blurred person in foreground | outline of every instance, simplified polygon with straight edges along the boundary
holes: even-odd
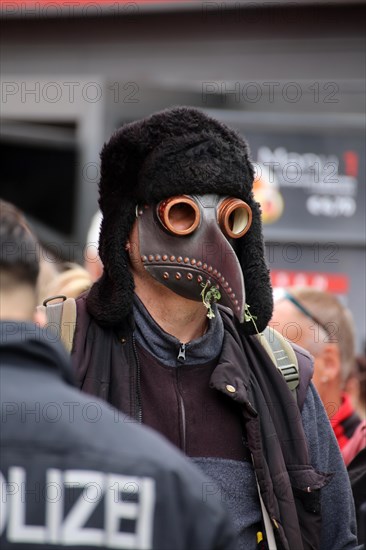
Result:
[[[314,374],[313,381],[323,402],[341,450],[345,446],[359,425],[361,420],[354,408],[350,397],[344,390],[345,384],[354,367],[355,357],[355,343],[353,321],[350,311],[331,293],[311,288],[298,288],[287,289],[275,303],[271,325],[289,339],[308,350],[314,356]]]
[[[72,357],[80,388],[88,393],[102,397],[137,420],[157,429],[182,450],[212,478],[212,491],[220,493],[235,522],[242,550],[265,548],[264,531],[273,548],[290,550],[336,550],[356,548],[355,519],[349,479],[336,441],[322,404],[310,381],[312,370],[310,357],[305,350],[290,350],[300,367],[300,384],[295,398],[256,333],[264,330],[272,314],[272,292],[264,254],[259,207],[252,194],[254,172],[245,142],[235,132],[196,109],[180,107],[166,110],[118,129],[104,147],[101,156],[100,205],[103,217],[99,248],[104,267],[103,275],[86,294],[77,299],[77,320]]]
[[[34,314],[39,263],[36,252],[37,243],[22,214],[12,205],[0,200],[0,225],[1,245],[0,268],[0,308],[1,438],[1,467],[0,536],[1,548],[112,548],[208,550],[235,548],[232,532],[217,496],[209,493],[210,482],[180,453],[151,430],[138,425],[97,399],[82,395],[74,386],[69,358],[62,346],[47,328],[41,328],[44,321],[39,313]]]

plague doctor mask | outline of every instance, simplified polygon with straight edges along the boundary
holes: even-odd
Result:
[[[221,295],[219,303],[230,308],[241,323],[244,319],[245,293],[243,273],[232,243],[237,239],[243,237],[250,227],[252,218],[251,208],[241,199],[213,194],[201,195],[181,195],[167,198],[154,205],[147,205],[137,208],[141,259],[146,270],[158,281],[179,295],[192,300],[202,301],[202,288],[216,287]]]

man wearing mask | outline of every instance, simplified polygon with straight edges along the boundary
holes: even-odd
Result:
[[[113,135],[101,153],[100,207],[103,215],[99,249],[105,272],[87,294],[77,300],[77,322],[72,356],[80,387],[86,392],[103,397],[125,413],[161,432],[206,472],[212,479],[211,491],[219,493],[235,522],[242,549],[253,550],[268,542],[271,548],[336,550],[356,548],[355,523],[350,485],[335,439],[318,395],[311,384],[311,361],[304,350],[296,350],[296,360],[301,370],[296,402],[286,382],[256,335],[264,330],[272,314],[272,292],[264,256],[259,205],[254,201],[252,191],[254,174],[245,142],[233,131],[197,110],[183,107],[163,111],[143,120],[124,126]]]

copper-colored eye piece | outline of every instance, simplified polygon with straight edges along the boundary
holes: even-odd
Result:
[[[198,226],[200,221],[200,214],[199,207],[191,197],[184,195],[179,196],[171,197],[160,202],[157,208],[157,214],[160,221],[165,228],[174,235],[179,235],[181,236],[190,234],[194,232]]]
[[[220,203],[218,210],[218,221],[221,229],[226,236],[230,238],[240,238],[247,232],[250,227],[252,220],[252,212],[247,203],[237,198],[226,198]]]

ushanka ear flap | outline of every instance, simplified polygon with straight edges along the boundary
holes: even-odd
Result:
[[[260,332],[264,330],[272,316],[273,310],[273,298],[269,270],[265,261],[264,244],[262,234],[262,227],[260,209],[259,204],[253,200],[247,202],[252,209],[253,218],[251,227],[248,231],[235,245],[235,249],[239,259],[243,272],[246,295],[246,304],[249,309],[249,314],[253,316],[254,322],[249,320],[240,325],[240,329],[246,334],[256,334],[257,330]]]
[[[88,310],[101,326],[121,326],[132,309],[134,287],[134,283],[129,264],[129,256],[125,246],[135,219],[135,200],[125,199],[120,202],[119,208],[111,212],[109,216],[104,217],[102,222],[99,249],[100,256],[104,267],[103,275],[91,288],[87,298],[87,304]]]
[[[139,182],[138,175],[143,160],[154,145],[154,140],[149,138],[146,134],[144,120],[126,125],[116,131],[110,139],[104,146],[101,153],[101,175],[99,187],[100,198],[99,203],[103,218],[100,231],[99,252],[104,268],[104,272],[102,276],[90,289],[87,299],[87,306],[89,312],[102,327],[114,327],[122,325],[132,310],[134,286],[133,276],[130,270],[129,257],[126,247],[127,241],[136,217],[136,206],[139,200]]]
[[[135,166],[139,166],[139,154],[131,141],[117,131],[104,147],[101,153],[101,178],[99,187],[100,195],[99,203],[103,216],[100,233],[99,252],[104,268],[103,275],[90,289],[87,299],[87,306],[90,313],[101,326],[117,326],[122,324],[132,308],[134,286],[133,277],[129,268],[129,257],[125,247],[135,219],[136,200],[133,196],[137,186],[137,170]]]

